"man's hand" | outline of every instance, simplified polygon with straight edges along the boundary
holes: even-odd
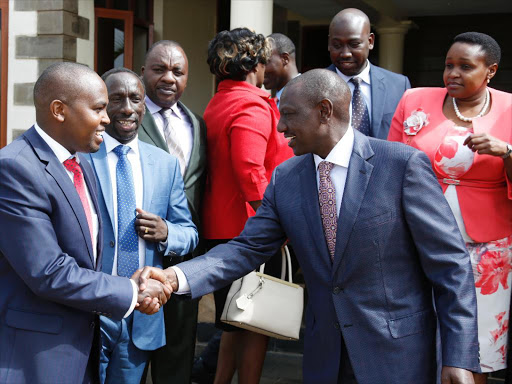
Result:
[[[171,268],[163,269],[147,266],[142,269],[138,269],[131,278],[137,281],[139,285],[139,289],[142,291],[146,288],[146,284],[149,279],[153,279],[157,280],[169,288],[172,292],[176,292],[179,288],[178,284],[178,280],[175,271]]]
[[[441,384],[474,384],[473,374],[470,371],[460,368],[445,366],[443,365],[441,375]]]
[[[159,242],[163,242],[167,240],[168,233],[168,229],[166,223],[161,217],[151,213],[145,211],[139,208],[136,208],[137,214],[135,222],[135,228],[140,237],[146,241],[158,243]]]
[[[139,287],[136,309],[143,313],[150,315],[155,313],[168,301],[173,291],[158,281],[153,279],[146,279],[143,291],[140,287],[139,280],[133,277],[132,278]]]

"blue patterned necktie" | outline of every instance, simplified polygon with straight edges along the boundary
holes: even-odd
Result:
[[[354,89],[352,97],[352,126],[359,131],[364,134],[368,136],[370,135],[370,121],[368,109],[362,93],[360,88],[361,78],[355,77],[350,80],[354,85]]]
[[[135,212],[136,204],[132,170],[130,162],[127,158],[127,154],[130,148],[124,145],[119,145],[112,150],[118,157],[116,169],[117,199],[117,212],[118,220],[117,224],[118,230],[117,253],[117,272],[119,276],[131,277],[139,266],[138,243],[138,238],[135,229]]]

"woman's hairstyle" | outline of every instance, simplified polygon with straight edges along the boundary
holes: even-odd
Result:
[[[208,44],[208,57],[207,62],[210,68],[211,73],[215,75],[218,80],[230,79],[234,80],[243,81],[246,79],[248,73],[252,71],[258,63],[266,64],[271,52],[271,47],[267,39],[261,34],[257,34],[246,28],[237,28],[230,31],[223,31],[217,34],[215,38]]]
[[[486,65],[499,64],[501,57],[501,50],[499,44],[490,36],[486,34],[477,32],[466,32],[458,35],[453,39],[452,45],[456,43],[466,43],[472,45],[476,45],[480,46],[485,56]]]

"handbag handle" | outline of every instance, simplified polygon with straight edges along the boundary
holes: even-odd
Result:
[[[289,250],[287,245],[285,245],[281,247],[282,260],[281,271],[281,280],[285,279],[286,270],[286,266],[287,264],[288,274],[288,282],[293,283],[292,278],[292,274],[291,259]],[[265,263],[260,266],[259,272],[263,274],[264,273]]]

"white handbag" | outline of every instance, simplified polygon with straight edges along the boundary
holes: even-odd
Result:
[[[292,340],[298,340],[302,320],[303,308],[303,296],[304,292],[302,287],[292,282],[292,274],[290,254],[287,245],[281,248],[282,260],[281,279],[264,274],[264,263],[260,268],[259,272],[254,271],[235,281],[230,288],[221,317],[221,321],[245,329],[279,339]],[[284,280],[287,264],[288,270],[288,281]]]

